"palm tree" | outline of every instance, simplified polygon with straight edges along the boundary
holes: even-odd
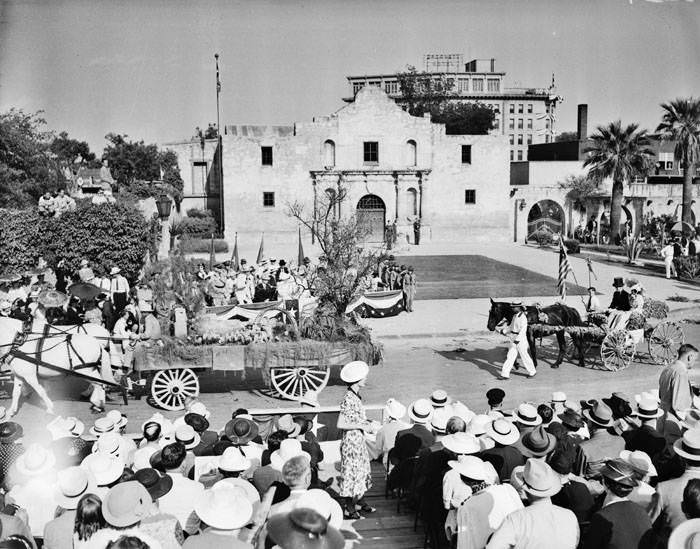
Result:
[[[598,126],[596,132],[589,137],[590,145],[585,148],[584,152],[589,153],[583,165],[590,167],[589,176],[595,181],[599,183],[607,178],[611,178],[613,182],[611,200],[610,227],[610,239],[613,243],[619,234],[622,201],[624,192],[624,184],[628,183],[638,176],[644,177],[652,166],[655,156],[655,151],[650,148],[650,139],[646,130],[638,130],[638,124],[629,124],[624,128],[619,120],[604,126]]]
[[[679,98],[667,103],[660,104],[663,110],[662,120],[656,131],[662,139],[676,142],[674,153],[675,158],[679,161],[684,172],[682,203],[682,221],[692,224],[691,208],[693,184],[693,180],[696,170],[696,166],[700,158],[700,100],[691,97],[685,99]]]

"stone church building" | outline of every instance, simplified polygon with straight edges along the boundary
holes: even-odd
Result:
[[[264,231],[266,249],[281,250],[296,244],[298,222],[288,215],[288,204],[298,202],[311,214],[315,205],[322,203],[324,194],[345,193],[345,198],[339,206],[338,215],[355,215],[368,228],[368,241],[382,241],[386,222],[396,222],[400,240],[413,242],[412,222],[421,219],[422,239],[438,241],[496,241],[508,239],[511,225],[509,195],[509,144],[506,137],[495,135],[446,135],[444,125],[431,122],[430,117],[412,117],[377,87],[364,87],[357,95],[355,101],[329,116],[287,126],[226,126],[223,137],[223,220],[225,238],[231,244],[237,232],[239,240],[258,242]],[[220,170],[214,159],[215,144],[192,140],[164,145],[177,153],[185,187],[184,208],[218,203],[219,187],[216,175]]]

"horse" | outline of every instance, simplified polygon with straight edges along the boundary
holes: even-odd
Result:
[[[102,343],[93,336],[80,333],[51,333],[51,326],[42,334],[24,332],[22,321],[4,316],[0,321],[0,359],[4,359],[13,376],[12,404],[9,413],[10,418],[18,412],[20,395],[25,382],[37,393],[44,403],[49,414],[54,414],[53,404],[46,391],[39,383],[39,378],[50,378],[65,375],[61,370],[69,371],[80,369],[84,375],[88,375],[102,381],[99,368],[103,354]],[[104,389],[96,382],[90,400],[94,407],[104,408]],[[58,370],[37,364],[17,355],[18,351],[42,363],[58,368]]]
[[[556,303],[540,309],[534,306],[524,307],[529,327],[536,323],[546,324],[552,326],[582,326],[583,322],[579,313],[576,309],[560,303]],[[491,306],[487,323],[487,327],[490,331],[494,331],[497,325],[504,319],[510,324],[515,312],[511,304],[507,302],[497,302],[491,299]],[[566,353],[565,330],[555,331],[559,347],[559,352],[556,362],[550,366],[558,369]],[[583,337],[576,335],[571,336],[578,353],[579,365],[584,368],[585,362],[583,348]],[[527,329],[527,336],[530,353],[536,367],[537,365],[535,338],[530,328]],[[546,320],[541,320],[541,314],[546,315]]]

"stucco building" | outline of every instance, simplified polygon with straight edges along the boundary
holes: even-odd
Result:
[[[223,207],[226,239],[232,243],[236,232],[241,239],[258,241],[264,231],[266,246],[294,245],[298,223],[288,215],[288,204],[301,203],[310,214],[322,195],[342,190],[346,197],[339,208],[338,215],[357,215],[369,228],[368,241],[382,241],[386,221],[396,221],[400,239],[413,240],[412,222],[419,218],[422,223],[422,238],[437,240],[501,240],[509,238],[509,147],[507,138],[500,135],[446,135],[444,125],[434,123],[427,117],[413,117],[403,110],[380,89],[367,86],[357,94],[355,101],[329,116],[287,126],[227,126],[223,138]],[[187,195],[189,182],[184,176],[199,153],[200,144],[187,141],[166,146],[177,153]]]

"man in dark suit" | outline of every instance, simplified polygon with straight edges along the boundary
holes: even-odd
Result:
[[[408,434],[412,434],[421,440],[421,448],[429,448],[435,441],[435,437],[431,431],[426,426],[432,418],[433,408],[429,400],[425,399],[419,399],[410,405],[408,414],[412,424],[410,428],[398,432],[396,437],[397,445],[402,436]]]
[[[666,438],[656,429],[658,418],[663,415],[663,411],[659,409],[657,401],[650,397],[643,396],[637,406],[636,416],[641,420],[641,425],[624,432],[621,435],[625,440],[626,449],[632,451],[642,451],[649,455],[653,462],[655,463],[666,447]]]
[[[485,461],[490,462],[498,473],[501,482],[509,482],[513,471],[516,467],[524,465],[526,460],[522,453],[518,449],[513,446],[519,439],[520,435],[519,431],[513,423],[505,419],[495,419],[487,428],[486,434],[494,441],[495,446],[482,452],[479,457]]]
[[[616,277],[614,280],[613,287],[615,288],[609,308],[621,311],[628,311],[631,309],[629,295],[624,289],[625,284],[622,277]]]

